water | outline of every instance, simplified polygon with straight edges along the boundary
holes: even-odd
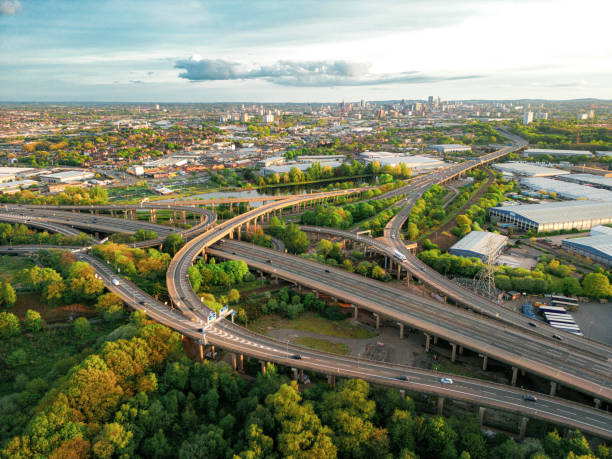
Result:
[[[172,202],[184,200],[186,201],[193,200],[221,199],[234,198],[253,197],[266,196],[285,195],[306,194],[326,187],[335,182],[324,182],[318,184],[275,187],[260,189],[245,190],[202,193],[180,198],[171,198],[154,201],[157,203]],[[254,201],[250,203],[252,207],[257,207],[262,205],[263,201]],[[367,182],[357,181],[353,186],[360,186]],[[342,180],[337,181],[342,183]]]

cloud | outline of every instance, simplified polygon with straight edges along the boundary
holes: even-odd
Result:
[[[21,3],[17,0],[0,0],[0,15],[16,15],[21,9]]]
[[[197,54],[188,59],[176,61],[174,68],[185,70],[178,77],[192,81],[247,80],[252,79],[261,79],[276,84],[285,86],[306,87],[359,86],[380,85],[398,83],[425,83],[448,80],[479,78],[477,75],[457,76],[441,76],[423,75],[414,71],[389,74],[370,74],[370,64],[366,63],[347,62],[342,60],[330,61],[278,61],[271,65],[257,65],[247,66],[237,62],[218,59],[203,59]]]

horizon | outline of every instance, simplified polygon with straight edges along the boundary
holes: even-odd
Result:
[[[578,5],[572,0],[470,0],[459,3],[446,0],[400,2],[392,0],[377,3],[301,0],[290,8],[265,0],[255,3],[237,0],[203,2],[195,0],[172,6],[160,0],[125,2],[113,0],[91,3],[54,2],[50,0],[0,0],[0,100],[10,102],[145,103],[328,103],[350,100],[421,100],[432,94],[446,100],[537,100],[612,99],[612,46],[607,35],[607,1],[588,0]]]

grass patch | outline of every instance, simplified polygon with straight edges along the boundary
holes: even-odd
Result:
[[[252,323],[248,324],[250,329],[259,333],[265,334],[272,330],[279,329],[291,329],[310,332],[328,336],[353,339],[365,339],[375,337],[375,333],[358,326],[350,324],[348,320],[338,321],[331,321],[321,317],[311,312],[306,312],[294,320],[283,318],[277,315],[271,315],[265,316]]]
[[[35,264],[31,259],[25,257],[17,256],[4,255],[0,257],[0,280],[4,282],[9,281],[7,282],[15,283],[15,276],[21,271],[26,268],[29,268]]]
[[[323,339],[319,339],[308,337],[299,337],[292,341],[296,344],[321,351],[339,355],[346,355],[350,352],[348,346],[342,343],[336,343]]]

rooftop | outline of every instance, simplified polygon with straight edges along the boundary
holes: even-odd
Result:
[[[500,170],[514,173],[518,175],[533,176],[552,176],[569,174],[569,172],[560,169],[535,165],[530,163],[518,162],[508,162],[506,163],[494,164],[493,167]]]
[[[451,250],[456,250],[471,251],[488,255],[495,253],[501,246],[505,244],[509,237],[492,232],[476,231],[471,231],[451,247]]]
[[[553,179],[537,177],[529,177],[521,180],[521,184],[536,191],[543,190],[549,192],[554,192],[559,196],[569,199],[584,199],[600,201],[607,201],[612,202],[612,192],[605,190],[583,185]],[[611,204],[607,205],[612,208]]]
[[[559,202],[498,207],[492,208],[504,212],[519,215],[534,222],[541,224],[553,223],[563,221],[591,220],[606,217],[612,217],[612,206],[609,202],[593,201],[569,201]]]
[[[569,150],[551,149],[547,149],[531,148],[524,151],[525,156],[532,155],[540,155],[563,156],[592,156],[592,152],[581,150]]]

